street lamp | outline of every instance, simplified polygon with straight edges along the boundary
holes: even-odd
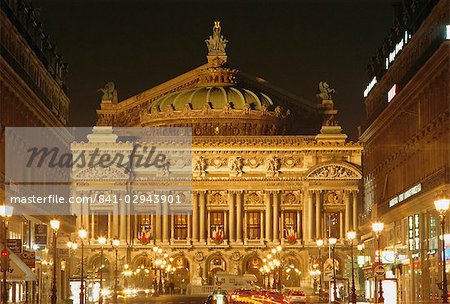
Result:
[[[329,238],[328,241],[331,246],[332,252],[333,273],[333,298],[334,296],[333,302],[336,302],[337,300],[337,289],[336,274],[335,255],[335,246],[337,242],[337,239],[335,238]]]
[[[4,206],[0,206],[0,215],[3,219],[3,230],[4,236],[3,241],[4,239],[3,247],[4,251],[6,254],[6,258],[8,259],[8,263],[3,267],[2,272],[3,270],[2,292],[3,297],[2,300],[3,303],[6,304],[8,300],[7,289],[7,273],[9,266],[9,253],[7,250],[7,238],[8,222],[10,217],[12,216],[14,207],[10,206],[2,205]]]
[[[383,264],[382,263],[381,254],[381,250],[380,235],[384,228],[384,223],[380,222],[376,222],[372,224],[372,230],[375,232],[377,241],[378,259],[379,265]],[[382,282],[382,277],[379,281],[379,295],[377,303],[384,303],[383,291]]]
[[[117,303],[118,281],[118,249],[120,244],[120,240],[116,238],[112,240],[112,245],[115,250],[115,271],[114,290],[114,303]]]
[[[351,265],[352,285],[351,290],[350,301],[351,303],[356,304],[356,290],[355,283],[354,264],[353,244],[353,242],[356,237],[356,232],[354,231],[350,231],[348,232],[347,233],[347,237],[350,241],[351,257]]]
[[[84,290],[84,239],[86,239],[88,232],[83,228],[82,228],[78,231],[78,235],[81,241],[81,273],[80,282],[81,280],[80,289],[80,304],[84,304],[85,303]]]
[[[60,221],[55,219],[50,221],[50,225],[53,231],[53,275],[52,288],[51,303],[53,304],[57,304],[57,295],[56,276],[56,265],[57,245],[57,231],[59,230],[60,226]]]
[[[434,202],[436,210],[439,212],[441,221],[442,244],[442,278],[442,290],[443,294],[442,295],[442,299],[443,303],[448,303],[448,294],[447,296],[448,291],[447,282],[446,267],[445,244],[445,224],[446,214],[449,208],[450,203],[450,199],[439,199]]]
[[[320,272],[321,272],[319,276],[319,286],[318,291],[319,289],[319,296],[321,291],[323,282],[322,278],[323,270],[323,265],[321,249],[324,244],[324,241],[321,239],[317,239],[316,242],[317,248],[318,246],[319,256],[319,262]]]
[[[98,239],[98,243],[99,243],[101,247],[100,254],[100,263],[99,267],[100,281],[100,289],[99,300],[99,304],[102,304],[103,302],[103,260],[104,262],[103,254],[104,246],[106,243],[107,239],[104,237],[99,237]]]

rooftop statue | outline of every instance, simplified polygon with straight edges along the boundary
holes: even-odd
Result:
[[[103,93],[102,100],[103,101],[109,101],[115,103],[117,102],[117,89],[116,91],[114,82],[108,82],[104,87],[97,90],[97,91],[101,91]]]
[[[220,21],[216,21],[214,22],[213,31],[213,35],[210,36],[209,39],[205,40],[206,43],[209,51],[208,55],[225,55],[225,51],[226,45],[228,42],[221,34],[221,30]]]
[[[332,100],[332,94],[336,93],[335,92],[335,89],[330,88],[328,83],[323,81],[322,80],[319,84],[319,89],[320,93],[316,95],[319,98],[323,101],[324,100]]]

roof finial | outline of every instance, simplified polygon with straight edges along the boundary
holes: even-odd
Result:
[[[208,49],[208,62],[213,66],[217,67],[222,65],[226,62],[227,58],[225,50],[226,46],[228,42],[221,34],[221,30],[220,21],[215,21],[213,28],[213,34],[205,41],[207,45]]]

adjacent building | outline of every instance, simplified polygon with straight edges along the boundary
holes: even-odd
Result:
[[[48,34],[44,32],[35,10],[28,1],[0,0],[0,7],[0,183],[0,205],[4,204],[3,200],[6,196],[5,191],[10,191],[10,195],[19,190],[19,186],[13,184],[17,181],[5,180],[5,145],[12,142],[5,143],[5,127],[63,127],[68,124],[69,104],[65,82],[67,67],[61,55],[57,53],[56,47],[48,38]],[[36,246],[35,227],[45,228],[46,233],[49,227],[40,225],[49,222],[47,217],[13,216],[10,221],[8,234],[6,238],[15,240],[17,246],[13,250],[10,246],[11,270],[7,273],[9,300],[13,303],[30,302],[44,296],[39,291],[45,294],[49,294],[51,273],[41,267],[39,261],[45,253],[34,249],[47,249],[47,238],[40,240],[42,246]],[[65,231],[68,226],[66,220],[62,227]],[[2,243],[6,239],[2,229]],[[34,264],[34,257],[36,253],[38,262]]]
[[[403,6],[398,7],[398,15],[393,29],[368,66],[371,81],[364,93],[366,110],[366,118],[360,138],[365,147],[363,156],[364,172],[364,204],[360,228],[365,249],[366,298],[373,298],[375,292],[371,265],[373,261],[375,244],[371,230],[371,223],[377,220],[386,223],[382,235],[383,261],[387,266],[385,297],[396,297],[400,301],[410,303],[436,302],[441,294],[439,287],[442,281],[439,258],[442,249],[438,241],[441,234],[438,214],[435,210],[433,202],[440,196],[450,195],[449,107],[450,103],[449,89],[450,5],[447,0],[404,1]]]

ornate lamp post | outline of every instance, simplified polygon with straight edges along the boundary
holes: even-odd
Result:
[[[324,242],[322,239],[318,239],[317,241],[316,239],[316,244],[318,248],[319,254],[319,264],[320,272],[321,272],[319,276],[319,286],[318,291],[319,289],[319,296],[321,291],[323,282],[322,276],[323,272],[323,266],[322,255],[321,251],[323,244],[324,246]]]
[[[335,255],[335,246],[337,242],[337,239],[335,238],[329,238],[328,241],[331,246],[332,254],[333,275],[333,298],[334,296],[333,302],[336,302],[337,300],[337,287],[336,274]]]
[[[350,231],[348,232],[347,233],[347,237],[350,241],[351,257],[351,267],[352,283],[350,299],[350,303],[356,304],[356,294],[355,279],[354,266],[353,241],[356,237],[356,232],[354,231]]]
[[[153,280],[153,284],[155,292],[155,294],[158,290],[157,278],[157,274],[156,259],[159,247],[155,246],[153,248],[154,255],[153,264],[154,275]]]
[[[56,273],[57,269],[56,265],[57,245],[57,233],[60,227],[60,221],[55,219],[50,221],[50,225],[53,231],[53,275],[52,288],[51,303],[53,304],[57,304],[57,294],[56,277]]]
[[[159,294],[162,294],[162,271],[160,267],[159,270],[159,275],[158,290]],[[162,248],[158,248],[158,255],[161,255],[163,251]],[[160,260],[160,262],[159,266],[163,265],[162,264],[162,260]]]
[[[444,303],[448,303],[448,291],[447,282],[446,267],[445,244],[445,224],[446,214],[449,208],[450,203],[450,199],[439,199],[434,202],[436,210],[439,212],[441,221],[442,244],[442,298],[442,302]]]
[[[102,304],[103,302],[103,266],[104,258],[103,254],[104,250],[104,245],[105,245],[107,240],[106,239],[105,237],[99,237],[98,239],[98,243],[99,243],[101,247],[100,254],[100,263],[99,267],[100,283],[100,289],[99,300],[99,304]]]
[[[372,224],[372,230],[375,232],[377,241],[378,261],[380,266],[382,263],[381,254],[381,250],[380,235],[384,228],[384,223],[380,222],[376,222]],[[379,281],[379,295],[377,303],[384,303],[383,291],[382,282],[382,277]]]
[[[282,282],[282,271],[281,262],[280,253],[282,249],[282,245],[281,247],[280,245],[275,248],[274,247],[271,251],[275,258],[274,261],[275,268],[277,269],[278,273],[277,282],[276,286],[277,290],[281,291]],[[275,275],[274,277],[274,283],[275,281]]]
[[[114,303],[117,303],[118,282],[118,249],[120,244],[120,240],[116,238],[112,240],[112,245],[115,250],[115,267],[114,286]]]
[[[76,242],[69,241],[68,243],[67,241],[67,246],[69,250],[69,262],[68,273],[68,277],[70,280],[72,273],[71,275],[72,263],[72,256],[73,252],[77,249],[77,245],[78,246]],[[69,295],[72,295],[70,288],[69,289]]]
[[[13,207],[4,205],[5,206],[0,206],[0,215],[3,219],[3,234],[4,238],[3,239],[4,243],[3,244],[3,248],[6,253],[6,257],[2,256],[2,260],[5,257],[8,261],[6,265],[2,265],[3,276],[2,285],[2,303],[7,304],[8,299],[7,288],[7,272],[9,267],[9,254],[7,250],[7,240],[8,226],[9,218],[12,216],[13,212]]]
[[[86,239],[87,235],[87,231],[83,228],[78,231],[78,234],[81,241],[81,271],[80,282],[81,280],[80,289],[80,304],[84,304],[85,302],[85,298],[84,293],[85,289],[84,284],[84,239]]]

